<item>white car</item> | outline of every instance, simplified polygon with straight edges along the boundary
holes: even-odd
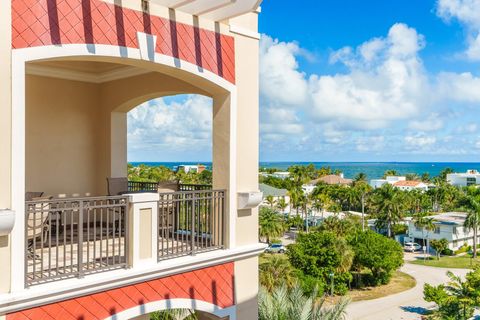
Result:
[[[422,246],[416,243],[412,242],[408,242],[404,244],[404,250],[410,252],[414,252],[420,250],[421,250]]]

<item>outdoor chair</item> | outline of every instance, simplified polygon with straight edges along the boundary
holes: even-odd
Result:
[[[108,178],[107,179],[107,183],[108,195],[110,196],[114,196],[123,194],[128,192],[128,178],[124,177],[114,178],[110,177]]]
[[[41,238],[40,242],[41,241],[45,241],[49,231],[50,233],[50,227],[47,221],[50,213],[50,204],[48,201],[54,197],[49,196],[47,197],[35,197],[30,200],[33,201],[46,201],[33,204],[29,204],[30,208],[33,212],[29,213],[27,221],[27,234],[26,234],[28,250],[28,259],[40,259],[40,257],[35,254],[35,249],[36,239]]]

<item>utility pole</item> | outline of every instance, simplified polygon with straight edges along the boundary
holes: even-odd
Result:
[[[365,196],[365,192],[362,192],[362,196],[361,200],[362,204],[362,230],[364,233],[365,229],[365,225],[364,212],[364,206]]]

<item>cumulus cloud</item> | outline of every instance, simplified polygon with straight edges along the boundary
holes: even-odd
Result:
[[[441,143],[435,134],[449,125],[467,127],[461,120],[465,105],[472,107],[480,102],[480,79],[469,73],[447,73],[431,74],[426,69],[420,56],[421,51],[427,44],[425,37],[406,24],[397,23],[390,28],[385,36],[372,38],[356,47],[344,47],[332,52],[329,58],[330,64],[342,64],[345,71],[330,75],[308,74],[301,71],[299,61],[303,51],[298,43],[282,42],[263,34],[261,41],[260,71],[261,95],[261,126],[263,142],[282,141],[294,151],[307,146],[312,150],[325,150],[334,146],[361,152],[376,152],[390,144],[381,134],[382,130],[390,130],[389,134],[399,136],[393,148],[415,152],[424,150],[437,151],[442,149],[433,146]],[[450,116],[455,114],[457,123],[453,124]],[[408,129],[414,133],[404,135],[402,131]]]
[[[210,98],[198,95],[189,95],[166,104],[165,99],[158,99],[147,102],[134,109],[128,113],[128,130],[129,152],[134,152],[138,150],[150,152],[157,154],[172,152],[211,150],[212,116],[212,101]]]
[[[466,39],[468,47],[465,52],[466,57],[471,60],[480,60],[480,0],[438,0],[437,5],[437,15],[447,22],[454,20],[457,20],[467,28],[467,39]]]

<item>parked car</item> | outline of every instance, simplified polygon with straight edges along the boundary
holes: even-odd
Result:
[[[412,242],[408,242],[404,244],[404,250],[410,252],[414,252],[422,249],[422,246],[416,243]]]
[[[265,252],[270,253],[285,253],[286,249],[284,245],[279,243],[275,244],[270,244],[265,250]]]

